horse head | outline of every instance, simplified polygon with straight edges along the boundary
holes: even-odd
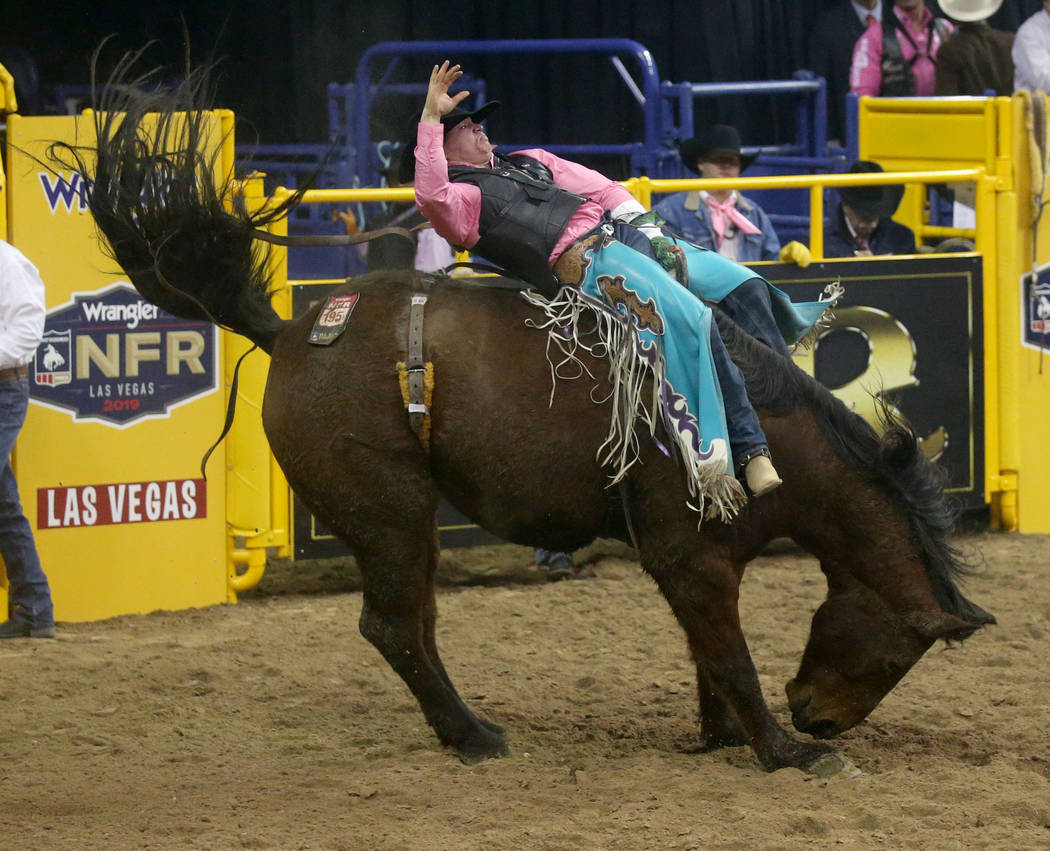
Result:
[[[832,534],[821,555],[821,567],[828,580],[828,596],[813,617],[810,635],[797,675],[785,686],[796,729],[820,737],[834,736],[861,722],[937,640],[961,641],[986,624],[996,623],[994,617],[961,595],[955,580],[969,569],[947,539],[954,526],[955,512],[944,496],[944,474],[924,458],[912,430],[886,413],[888,429],[868,453],[859,451],[864,442],[852,443],[871,483],[863,518],[842,512],[849,534]]]
[[[767,535],[787,535],[819,558],[828,583],[828,596],[813,617],[810,634],[798,672],[785,688],[796,729],[822,738],[848,730],[865,718],[937,640],[961,640],[996,618],[962,596],[955,581],[969,569],[949,542],[957,514],[945,495],[946,474],[925,457],[911,428],[886,404],[882,408],[884,430],[881,435],[811,377],[745,335],[716,311],[719,329],[745,378],[750,399],[764,415],[763,424],[784,483],[775,499],[754,509],[754,526],[768,525]]]
[[[938,608],[901,612],[894,607],[893,602],[855,579],[847,578],[833,584],[826,599],[814,615],[809,638],[797,675],[785,685],[794,725],[799,731],[821,738],[837,735],[862,721],[938,639],[949,641],[965,639],[981,626],[995,621],[994,617],[960,596],[964,605],[956,615]]]

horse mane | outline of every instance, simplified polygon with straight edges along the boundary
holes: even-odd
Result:
[[[884,403],[880,410],[886,429],[881,438],[864,419],[852,412],[827,389],[788,360],[751,337],[722,312],[715,310],[716,320],[724,342],[743,374],[752,406],[781,416],[803,407],[809,408],[830,447],[839,457],[864,469],[901,506],[908,520],[913,539],[923,554],[926,574],[941,609],[969,621],[978,621],[985,613],[961,595],[955,583],[974,569],[947,540],[955,528],[959,512],[944,493],[946,473],[923,456],[914,431]]]
[[[103,86],[97,85],[96,74],[101,46],[92,60],[93,144],[53,143],[48,155],[59,167],[75,169],[89,178],[87,199],[90,212],[111,254],[144,298],[179,317],[209,321],[242,334],[269,352],[283,323],[270,306],[272,264],[268,250],[256,250],[252,233],[282,218],[300,199],[309,182],[280,203],[266,203],[251,211],[235,198],[232,164],[220,162],[223,139],[216,136],[217,123],[209,114],[214,102],[213,66],[186,69],[183,81],[171,90],[160,84],[158,71],[135,72],[146,48],[123,55]]]

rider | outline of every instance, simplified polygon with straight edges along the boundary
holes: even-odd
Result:
[[[417,205],[442,237],[500,265],[552,295],[562,283],[577,283],[558,276],[557,260],[605,221],[618,241],[659,263],[659,307],[678,298],[683,289],[664,269],[681,263],[672,244],[653,223],[629,225],[648,211],[619,184],[594,171],[537,149],[520,152],[510,159],[495,153],[480,123],[499,104],[493,101],[470,113],[455,108],[469,93],[448,94],[449,86],[463,74],[459,67],[446,61],[432,70],[426,101],[418,127],[414,162]],[[722,393],[732,457],[754,495],[762,495],[782,483],[771,462],[764,433],[746,395],[743,379],[712,323],[710,335],[711,357]],[[764,291],[766,282],[734,263],[735,286],[755,279],[762,284],[755,290]],[[515,203],[525,194],[532,203]],[[780,349],[784,341],[776,331]],[[513,209],[522,214],[505,215]],[[724,278],[727,267],[719,267]],[[694,306],[706,310],[698,300]]]

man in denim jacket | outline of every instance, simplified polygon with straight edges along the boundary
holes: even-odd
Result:
[[[711,191],[693,191],[671,194],[653,208],[667,223],[668,229],[690,242],[741,263],[778,259],[781,246],[771,221],[759,205],[734,190]],[[683,141],[680,146],[681,161],[686,168],[704,178],[735,178],[755,160],[754,156],[742,156],[739,135],[735,128],[725,125],[714,125],[696,137]]]

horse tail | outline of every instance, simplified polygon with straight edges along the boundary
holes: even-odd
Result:
[[[188,70],[183,82],[173,89],[162,87],[155,71],[137,76],[132,72],[143,51],[125,54],[99,92],[94,79],[99,54],[92,63],[95,140],[91,145],[52,145],[51,158],[66,167],[75,167],[89,178],[88,208],[111,253],[143,298],[179,317],[209,321],[243,335],[269,353],[284,322],[269,304],[272,288],[269,251],[253,244],[252,232],[282,217],[301,197],[304,187],[283,202],[250,213],[232,200],[233,172],[221,173],[221,139],[216,138],[216,120],[208,114],[214,96],[209,67]]]

